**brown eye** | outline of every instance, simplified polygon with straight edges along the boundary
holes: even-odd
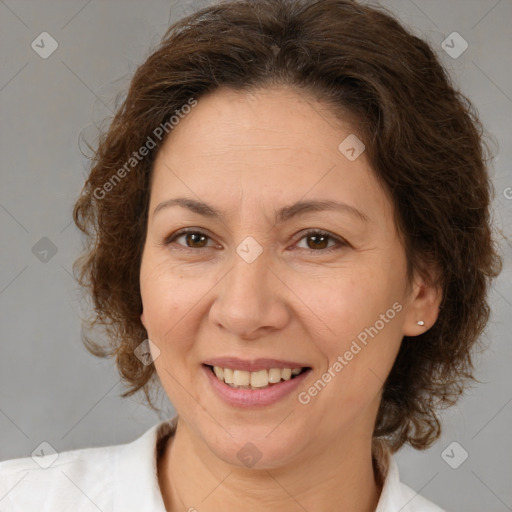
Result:
[[[327,248],[329,240],[330,237],[325,235],[310,235],[306,237],[308,240],[308,247],[311,249],[323,249]]]
[[[200,231],[194,230],[182,230],[168,237],[164,242],[165,245],[169,245],[173,243],[185,249],[201,249],[207,247],[209,242],[213,242],[210,237],[206,234]],[[212,246],[212,243],[209,244]]]
[[[185,237],[186,243],[187,246],[193,248],[201,248],[206,246],[208,237],[200,233],[187,233],[183,235],[181,235]]]
[[[346,242],[333,236],[330,233],[319,230],[309,230],[299,239],[298,246],[299,248],[308,250],[314,252],[328,252],[334,249],[343,247],[348,245]],[[305,240],[305,246],[300,246],[303,240]]]

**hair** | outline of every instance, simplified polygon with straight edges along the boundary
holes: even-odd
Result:
[[[170,118],[187,103],[221,87],[247,92],[276,85],[290,87],[317,99],[336,113],[352,120],[375,175],[393,205],[393,219],[405,251],[409,282],[414,271],[443,290],[438,319],[430,329],[416,337],[404,336],[395,363],[385,383],[374,430],[374,441],[384,440],[393,452],[406,443],[423,450],[440,436],[439,410],[455,403],[474,374],[473,351],[489,319],[488,287],[501,270],[502,261],[493,238],[490,207],[494,190],[487,169],[490,152],[477,113],[468,99],[454,86],[429,44],[408,31],[386,10],[346,0],[234,0],[206,7],[170,26],[157,48],[134,73],[127,95],[96,146],[89,175],[72,212],[77,227],[86,235],[84,252],[73,266],[80,284],[91,293],[94,307],[87,326],[103,328],[101,344],[84,332],[83,341],[90,352],[99,357],[115,357],[118,370],[128,389],[122,396],[127,397],[142,389],[150,406],[154,409],[149,391],[155,382],[155,365],[144,365],[133,352],[148,335],[140,320],[142,305],[139,283],[140,264],[145,240],[153,161],[165,138],[155,136],[157,126],[170,126]],[[146,157],[134,160],[134,155],[152,139],[152,147]]]

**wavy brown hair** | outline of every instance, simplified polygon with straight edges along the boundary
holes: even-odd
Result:
[[[414,270],[442,287],[443,297],[437,322],[420,336],[403,338],[399,354],[386,382],[373,437],[386,439],[393,451],[407,442],[416,448],[427,448],[440,434],[438,408],[455,403],[473,373],[472,352],[487,323],[490,311],[486,296],[491,282],[501,271],[501,259],[493,239],[490,206],[494,190],[487,169],[489,154],[479,119],[469,100],[459,92],[427,43],[409,32],[387,11],[348,0],[234,0],[204,8],[170,27],[157,48],[135,72],[125,99],[99,141],[92,160],[92,169],[74,209],[74,221],[85,236],[85,252],[74,264],[80,284],[90,291],[95,309],[88,326],[100,325],[107,334],[99,344],[87,333],[83,341],[93,354],[104,357],[115,356],[120,375],[129,386],[123,397],[143,389],[149,405],[154,408],[149,391],[156,380],[154,365],[143,366],[133,351],[148,336],[140,320],[142,305],[139,284],[139,272],[146,231],[152,167],[155,156],[165,139],[157,140],[153,132],[192,99],[223,86],[244,92],[274,85],[288,86],[322,102],[334,112],[352,120],[376,176],[393,205],[395,224],[406,252],[409,280]],[[156,143],[146,156],[130,166],[123,178],[114,182],[112,177],[150,138]],[[427,270],[434,265],[439,271],[435,277]]]

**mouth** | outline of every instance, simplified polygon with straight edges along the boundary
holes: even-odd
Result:
[[[219,381],[234,389],[257,390],[265,389],[279,384],[286,381],[292,380],[311,369],[310,367],[278,368],[261,369],[256,371],[250,371],[219,366],[209,365],[204,365],[210,372],[214,374]]]
[[[259,408],[269,406],[293,395],[312,371],[311,367],[289,362],[270,360],[260,360],[250,363],[245,361],[230,359],[219,359],[208,361],[202,364],[203,373],[208,383],[208,388],[227,405],[238,408]]]

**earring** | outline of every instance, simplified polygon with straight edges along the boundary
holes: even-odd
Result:
[[[418,320],[420,321],[417,321],[417,325],[422,326],[426,325],[424,324],[426,323],[422,320]]]

